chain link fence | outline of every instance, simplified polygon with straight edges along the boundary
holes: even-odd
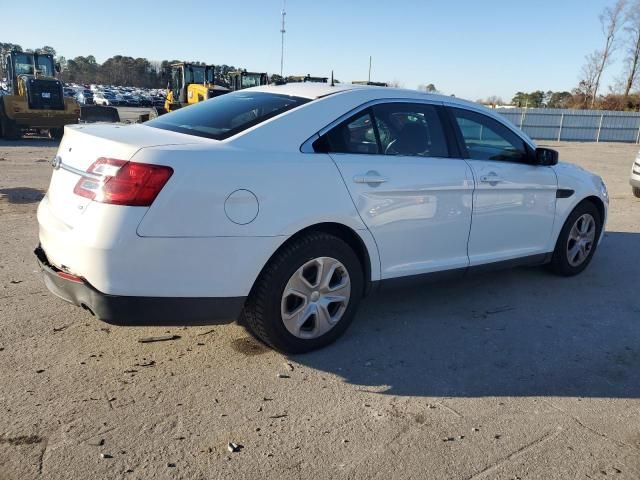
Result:
[[[640,113],[636,112],[603,111],[589,110],[539,109],[505,109],[497,108],[496,112],[501,114],[526,133],[533,139],[540,140],[596,142],[622,142],[640,144]]]

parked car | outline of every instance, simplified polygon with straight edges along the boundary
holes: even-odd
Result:
[[[94,98],[93,94],[90,90],[86,89],[78,92],[75,97],[79,104],[90,105],[94,104]]]
[[[141,95],[136,97],[138,101],[140,107],[152,107],[153,103],[150,98],[146,96]]]
[[[109,92],[98,92],[94,94],[94,101],[96,105],[113,106],[117,106],[121,103],[117,100],[115,95]]]
[[[134,107],[138,107],[141,105],[140,104],[137,98],[132,95],[127,93],[123,95],[123,97],[128,107],[129,106]]]
[[[165,98],[160,96],[153,96],[152,99],[152,106],[156,108],[164,108],[165,102]]]
[[[636,158],[632,167],[630,179],[630,183],[632,187],[633,194],[638,198],[640,198],[640,152]]]
[[[381,284],[449,272],[459,274],[492,266],[547,264],[556,273],[568,277],[582,272],[592,260],[607,220],[608,194],[602,178],[569,164],[558,163],[558,152],[540,147],[501,116],[477,104],[453,98],[405,90],[362,86],[301,83],[241,90],[132,126],[68,126],[57,154],[49,190],[38,209],[40,247],[36,250],[48,288],[56,295],[86,309],[105,321],[125,324],[203,322],[239,318],[259,339],[284,352],[303,352],[330,344],[348,328],[363,296]]]
[[[72,88],[66,87],[63,90],[63,95],[66,97],[73,98],[77,95],[77,91]]]

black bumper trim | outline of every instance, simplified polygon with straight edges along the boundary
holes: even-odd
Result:
[[[100,320],[117,325],[160,325],[164,326],[205,325],[231,323],[239,317],[247,297],[150,297],[110,295],[100,292],[87,282],[79,283],[62,278],[57,275],[58,270],[50,264],[43,249],[39,245],[34,252],[43,275],[45,285],[53,294],[70,303],[87,309]]]

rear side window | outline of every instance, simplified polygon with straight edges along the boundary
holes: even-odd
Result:
[[[261,92],[236,92],[227,94],[180,109],[144,123],[148,126],[191,135],[221,140],[225,139],[280,114],[311,101],[305,98]]]
[[[363,112],[328,132],[324,139],[323,151],[339,153],[370,154],[375,154],[379,153],[378,144],[373,124],[373,120],[369,110]]]
[[[314,143],[314,151],[323,153],[380,154],[398,156],[447,157],[448,151],[446,139],[436,107],[431,105],[393,102],[374,106],[357,114],[334,128]]]
[[[497,121],[485,115],[478,113],[456,108],[451,108],[452,112],[460,130],[467,151],[470,159],[479,160],[496,160],[501,161],[524,162],[528,160],[527,149],[523,140],[508,128]]]
[[[374,105],[373,112],[377,123],[382,153],[389,155],[432,157],[448,157],[448,152],[446,138],[436,109],[433,105],[423,104],[397,103]]]

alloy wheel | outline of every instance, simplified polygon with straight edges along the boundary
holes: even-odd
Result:
[[[567,245],[567,259],[569,264],[573,267],[578,267],[587,259],[594,245],[596,230],[596,223],[594,218],[590,213],[586,213],[577,218],[569,233]]]
[[[291,276],[284,289],[281,302],[281,316],[286,329],[294,336],[304,339],[313,339],[322,336],[334,327],[341,319],[349,304],[351,292],[351,284],[347,268],[339,261],[330,257],[318,257],[305,263]]]

